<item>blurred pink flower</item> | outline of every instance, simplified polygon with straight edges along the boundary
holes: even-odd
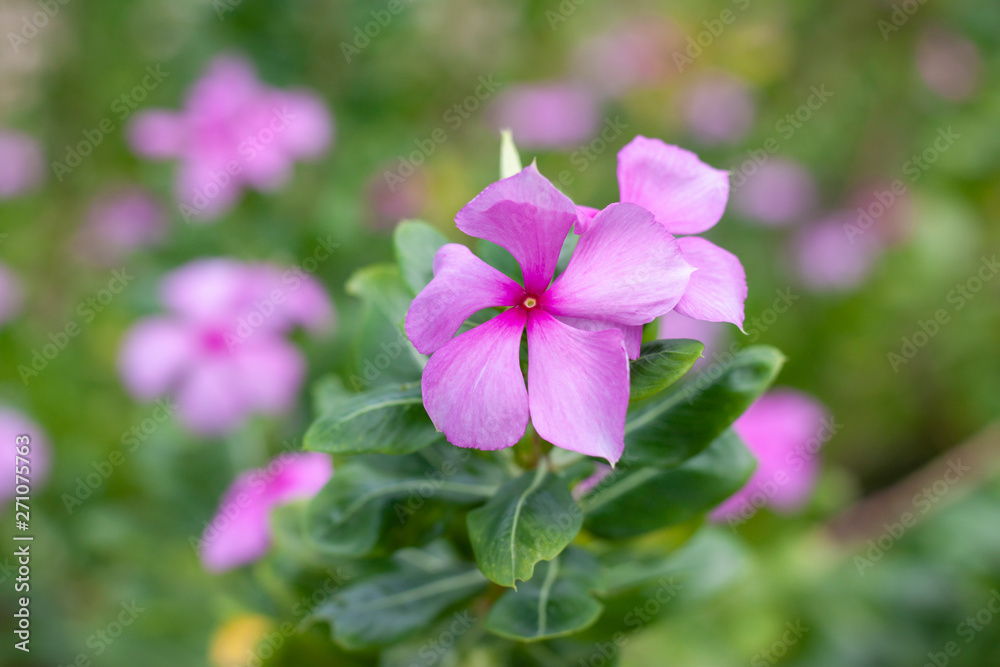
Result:
[[[28,456],[29,462],[28,475],[22,475],[30,480],[29,485],[33,492],[37,491],[48,476],[50,464],[50,448],[45,435],[37,425],[23,414],[11,408],[0,405],[0,446],[7,452],[3,457],[7,461],[6,472],[3,476],[8,481],[0,485],[0,499],[7,507],[7,501],[16,495],[15,490],[17,483],[14,472],[23,465],[16,458],[19,445],[15,442],[18,436],[28,435],[30,439]]]
[[[972,96],[979,87],[982,65],[980,54],[974,43],[958,34],[942,27],[934,27],[925,31],[920,37],[917,48],[916,59],[917,68],[925,84],[935,93],[941,97],[953,101],[963,101]]]
[[[416,171],[400,182],[389,183],[385,175],[394,166],[388,166],[371,177],[366,188],[367,199],[371,210],[371,226],[376,229],[393,229],[400,220],[418,218],[424,210],[428,200],[429,183],[426,173],[422,171]]]
[[[242,57],[224,56],[214,59],[201,79],[191,87],[182,111],[151,110],[138,113],[129,127],[129,140],[136,154],[153,159],[177,159],[180,163],[176,189],[181,211],[186,220],[196,219],[209,220],[217,218],[235,204],[244,188],[272,191],[287,183],[295,160],[317,158],[325,152],[332,140],[333,121],[322,100],[309,90],[278,90],[258,80],[253,64]]]
[[[783,226],[799,219],[813,208],[817,197],[816,184],[808,170],[796,162],[781,158],[771,158],[748,177],[742,187],[734,190],[734,206],[741,215],[770,226]]]
[[[559,149],[571,147],[590,138],[597,130],[600,124],[599,100],[596,96],[580,86],[571,83],[555,82],[551,83],[515,86],[501,93],[491,111],[494,124],[501,129],[507,128],[512,130],[514,141],[522,148]]]
[[[271,544],[270,514],[278,506],[299,500],[311,499],[333,476],[333,465],[330,456],[322,453],[286,453],[272,459],[268,466],[243,472],[227,490],[215,516],[207,525],[199,546],[199,555],[204,568],[213,572],[222,572],[257,560],[266,554]]]
[[[766,504],[781,512],[794,512],[807,501],[815,485],[821,466],[816,452],[833,433],[833,426],[823,405],[809,395],[792,389],[780,388],[771,391],[761,397],[733,424],[733,428],[757,459],[757,468],[745,486],[711,513],[711,520],[722,522],[752,512]]]
[[[861,234],[851,233],[851,226],[857,226],[858,216],[848,211],[840,211],[812,224],[803,227],[793,241],[794,258],[799,276],[805,285],[815,290],[848,290],[860,284],[866,279],[883,248],[876,232],[871,230]]]
[[[683,37],[674,22],[652,15],[627,19],[583,43],[574,56],[574,72],[577,79],[585,82],[599,94],[610,97],[617,97],[635,89],[656,84],[675,70],[670,64],[669,55],[683,44]]]
[[[116,264],[122,258],[137,249],[154,244],[165,237],[167,220],[161,206],[153,196],[142,188],[131,187],[103,194],[92,202],[85,221],[77,233],[76,246],[80,254],[94,262],[107,265]]]
[[[0,129],[0,199],[9,199],[38,189],[44,180],[45,169],[43,152],[39,144],[34,138],[17,131]]]
[[[695,81],[688,89],[683,97],[683,114],[687,125],[693,136],[703,143],[708,145],[737,143],[744,137],[751,127],[755,116],[755,103],[749,87],[740,80],[727,74],[716,73],[704,75]]]
[[[296,269],[284,270],[268,264],[245,264],[221,258],[196,260],[168,274],[161,283],[160,298],[171,314],[147,318],[132,327],[122,344],[118,366],[125,385],[136,398],[147,400],[168,394],[176,395],[179,419],[197,434],[214,435],[235,430],[253,413],[280,414],[292,407],[304,376],[305,364],[300,351],[284,337],[296,325],[318,332],[332,327],[334,315],[328,295],[315,280]]]
[[[659,319],[658,339],[684,339],[697,340],[705,346],[701,358],[695,364],[695,368],[707,362],[727,337],[727,330],[724,324],[696,319],[683,315],[674,310]]]
[[[23,291],[20,280],[12,271],[0,262],[0,325],[1,325],[14,318],[20,313],[23,300]]]

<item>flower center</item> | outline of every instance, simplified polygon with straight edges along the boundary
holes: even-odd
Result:
[[[538,304],[538,300],[536,296],[528,295],[524,297],[521,305],[525,308],[529,310],[535,308]]]

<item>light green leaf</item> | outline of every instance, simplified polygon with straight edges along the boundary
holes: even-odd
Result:
[[[631,363],[630,374],[630,401],[635,402],[653,396],[672,384],[686,373],[701,356],[704,346],[698,341],[682,339],[674,340],[656,340],[642,345],[640,357]]]
[[[535,471],[527,472],[503,485],[488,503],[468,514],[469,535],[479,568],[489,579],[503,586],[515,586],[518,580],[527,581],[531,579],[536,562],[554,559],[575,537],[581,528],[582,512],[572,497],[567,482],[562,478],[549,472],[543,462]]]
[[[523,169],[518,150],[514,142],[511,130],[501,130],[500,172],[500,178],[505,179],[518,173]]]
[[[488,582],[473,565],[462,563],[432,572],[407,570],[380,575],[349,586],[315,611],[313,616],[331,622],[334,640],[346,648],[356,650],[379,647],[400,641],[428,625],[448,607],[483,590]]]
[[[585,551],[571,547],[553,560],[539,564],[536,576],[516,590],[507,591],[495,603],[485,621],[485,628],[497,635],[517,641],[530,642],[568,635],[586,629],[599,618],[604,606],[591,596],[591,592],[599,587],[599,564],[595,558]]]
[[[480,240],[477,246],[477,255],[488,264],[519,283],[523,283],[523,275],[520,265],[508,251],[500,246],[489,241],[484,240]]]
[[[404,346],[421,370],[426,363],[427,357],[419,353],[405,335],[404,324],[406,315],[413,298],[413,294],[403,278],[399,267],[394,264],[377,264],[356,271],[345,285],[345,291],[349,294],[360,298],[386,318],[401,335],[397,339],[400,345]]]
[[[730,364],[721,368],[710,368],[692,379],[673,386],[667,391],[636,405],[627,418],[625,430],[625,455],[627,464],[677,465],[700,452],[722,433],[772,384],[784,361],[784,357],[773,347],[758,346],[740,350]]]
[[[580,501],[586,515],[586,527],[590,532],[608,539],[627,538],[680,523],[712,509],[741,488],[749,478],[757,463],[735,432],[726,431],[708,447],[676,468],[662,469],[653,466],[627,469],[616,473],[609,483],[603,484]]]
[[[433,259],[438,249],[447,243],[447,239],[435,229],[425,222],[408,220],[402,222],[396,227],[393,237],[396,257],[403,279],[415,296],[433,279]]]
[[[304,449],[339,454],[381,453],[390,454],[406,454],[420,449],[442,438],[427,415],[422,403],[420,384],[381,387],[342,399],[330,406],[309,428],[304,438]]]

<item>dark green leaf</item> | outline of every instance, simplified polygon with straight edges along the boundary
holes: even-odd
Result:
[[[426,364],[426,357],[417,351],[404,333],[404,324],[406,315],[414,295],[403,279],[398,266],[394,264],[379,264],[366,267],[355,272],[348,281],[345,287],[347,293],[360,298],[385,317],[400,334],[394,341],[402,345],[421,369]]]
[[[734,432],[726,431],[707,448],[678,467],[666,470],[651,466],[623,470],[580,501],[587,516],[586,527],[595,534],[610,539],[626,538],[680,523],[715,507],[742,487],[755,469],[755,460]]]
[[[588,627],[600,617],[603,607],[590,593],[599,587],[599,564],[595,558],[581,549],[569,548],[553,560],[540,564],[536,576],[516,590],[510,590],[496,601],[485,621],[486,629],[500,636],[519,641],[537,641],[575,633]]]
[[[480,240],[477,246],[477,255],[488,264],[515,280],[519,282],[523,282],[522,272],[521,267],[514,258],[507,250],[496,244],[485,240]]]
[[[414,295],[420,292],[433,278],[433,259],[438,249],[447,243],[447,239],[424,221],[402,221],[396,228],[393,239],[397,261],[403,279]]]
[[[634,402],[653,396],[672,384],[686,373],[701,356],[704,346],[698,341],[682,339],[674,340],[658,340],[643,344],[640,357],[631,363],[630,374],[630,401]]]
[[[553,559],[575,538],[581,527],[582,513],[571,495],[567,482],[562,478],[547,471],[545,464],[540,464],[538,468],[504,484],[487,504],[467,514],[469,535],[479,567],[490,580],[505,586],[514,586],[518,580],[527,581],[531,578],[536,562]]]
[[[429,498],[433,497],[461,503],[482,501],[492,496],[500,484],[495,469],[483,465],[466,451],[448,447],[440,457],[435,447],[413,455],[400,457],[358,457],[338,466],[332,479],[309,504],[306,519],[306,533],[321,549],[334,554],[355,556],[369,553],[378,540],[387,508],[392,501],[411,498],[419,499],[418,508]],[[395,515],[402,522],[415,512],[410,503],[398,504]]]
[[[314,616],[331,622],[334,639],[344,647],[354,650],[384,646],[401,640],[431,623],[439,614],[452,604],[470,597],[486,587],[487,581],[472,564],[456,564],[446,568],[433,571],[415,571],[411,569],[377,576],[360,582],[345,589],[315,611]]]
[[[309,427],[304,440],[304,449],[339,454],[377,453],[404,454],[418,450],[442,438],[423,408],[420,385],[397,385],[374,389],[334,403]]]
[[[737,353],[733,362],[719,369],[710,368],[695,377],[637,405],[627,418],[625,433],[625,456],[628,464],[642,463],[663,466],[677,465],[703,450],[731,425],[773,382],[785,358],[773,347],[759,346],[745,349]]]

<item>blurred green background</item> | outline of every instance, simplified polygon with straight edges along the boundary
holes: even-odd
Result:
[[[176,108],[209,61],[220,53],[244,52],[272,86],[309,86],[325,100],[336,121],[336,139],[324,160],[296,166],[290,185],[273,194],[249,193],[214,225],[186,224],[171,200],[175,164],[135,158],[119,122],[81,166],[60,181],[50,168],[36,193],[0,202],[0,257],[26,284],[23,315],[0,329],[0,400],[40,423],[53,447],[53,471],[33,498],[32,654],[25,656],[6,641],[0,649],[3,665],[230,665],[286,621],[301,623],[294,604],[323,585],[324,573],[302,568],[282,541],[264,562],[217,577],[204,572],[188,539],[200,534],[236,473],[298,443],[312,414],[307,391],[294,415],[259,420],[220,441],[193,437],[171,421],[161,426],[71,512],[62,500],[154,409],[125,395],[115,368],[118,346],[130,323],[158,310],[155,287],[161,274],[195,257],[222,255],[294,266],[328,237],[341,246],[316,272],[339,309],[339,329],[325,340],[300,339],[309,359],[310,377],[357,372],[364,358],[357,345],[361,305],[342,286],[357,267],[391,258],[390,230],[397,218],[422,218],[456,241],[453,214],[495,178],[503,96],[523,84],[570,82],[593,97],[596,127],[562,147],[520,145],[525,161],[537,156],[539,168],[579,204],[599,207],[616,200],[615,152],[638,133],[694,149],[707,163],[739,174],[771,139],[780,145],[773,158],[794,161],[816,181],[813,202],[785,225],[762,224],[732,205],[710,237],[742,258],[749,279],[748,322],[766,312],[780,289],[800,298],[754,340],[778,346],[789,358],[778,384],[804,389],[826,404],[841,427],[824,450],[824,474],[810,507],[790,519],[762,511],[738,531],[721,524],[701,536],[718,556],[607,659],[626,665],[1000,665],[1000,620],[980,611],[1000,595],[1000,431],[988,427],[1000,414],[1000,281],[988,281],[958,309],[948,294],[974,277],[1000,241],[1000,5],[990,0],[917,3],[865,0],[613,2],[596,0],[407,0],[371,38],[354,41],[386,2],[278,0],[52,0],[58,11],[17,53],[8,36],[0,44],[0,124],[39,138],[49,165],[112,112],[112,103],[158,65],[169,74],[138,108]],[[171,222],[166,240],[122,260],[136,280],[26,386],[17,370],[110,279],[110,271],[79,259],[77,233],[95,196],[114,184],[141,184],[163,200]],[[798,253],[811,226],[840,212],[850,223],[898,178],[907,192],[876,224],[880,242],[869,267],[848,286],[816,286]],[[371,664],[337,652],[321,624],[285,636],[269,665]],[[446,135],[398,193],[388,192],[385,178],[439,127]],[[974,469],[923,513],[914,498],[959,456]],[[738,82],[737,92],[703,98],[735,116],[715,129],[691,99],[713,77]],[[0,33],[17,33],[44,2],[5,0],[0,7]],[[920,520],[867,568],[858,562],[907,510]],[[901,364],[890,359],[942,307],[951,319]],[[474,93],[483,77],[492,77],[498,88],[456,125],[448,111]],[[3,547],[0,604],[7,620],[14,609],[12,547]],[[132,600],[143,611],[112,643],[99,637]],[[833,94],[790,132],[787,118],[808,101],[817,86]],[[944,130],[958,136],[924,168],[911,169]],[[13,508],[0,511],[6,535],[13,531]],[[607,121],[626,128],[597,142]],[[545,655],[527,653],[522,664],[549,664]],[[625,51],[642,39],[636,68]],[[982,628],[966,642],[967,616]],[[397,664],[429,664],[402,654]],[[732,327],[722,335],[743,345]]]

